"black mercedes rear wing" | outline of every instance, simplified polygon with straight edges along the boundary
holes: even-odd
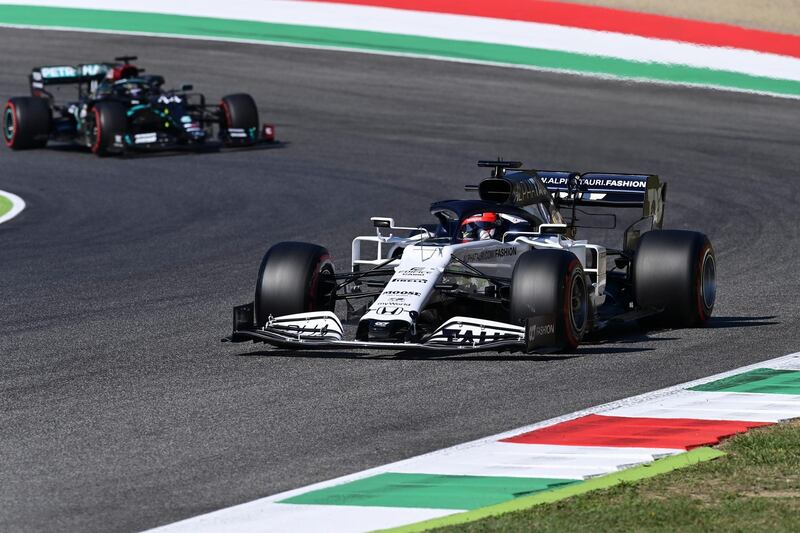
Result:
[[[38,96],[47,95],[46,87],[56,85],[81,84],[101,81],[115,65],[112,63],[93,63],[89,64],[82,64],[75,66],[66,65],[44,66],[34,68],[29,76],[32,94]]]

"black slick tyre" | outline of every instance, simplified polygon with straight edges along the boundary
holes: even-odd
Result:
[[[15,150],[22,149],[43,148],[47,143],[50,133],[52,118],[52,112],[48,99],[36,97],[16,97],[8,100],[4,107],[2,117],[2,128],[5,144],[10,148]]]
[[[223,143],[230,146],[243,146],[255,144],[259,137],[259,118],[258,111],[255,101],[249,94],[240,93],[223,97],[220,106]]]
[[[282,242],[271,247],[263,257],[257,277],[255,296],[255,322],[260,325],[265,324],[270,316],[276,317],[299,313],[317,311],[333,311],[335,303],[335,290],[334,271],[329,252],[322,246],[299,242]]]
[[[110,101],[102,101],[95,104],[90,111],[93,115],[91,146],[92,152],[99,156],[105,156],[114,152],[114,145],[118,136],[124,136],[127,132],[128,127],[126,110],[124,105],[118,102]]]
[[[588,293],[585,274],[579,260],[574,254],[565,250],[547,249],[539,249],[526,252],[520,256],[513,271],[510,300],[510,310],[512,323],[523,326],[527,318],[540,315],[553,315],[555,319],[555,328],[556,348],[561,351],[571,351],[578,347],[588,327],[589,316]]]
[[[639,241],[633,267],[634,295],[637,306],[644,309],[663,309],[660,314],[640,321],[643,326],[690,327],[703,325],[712,316],[716,295],[716,262],[713,248],[707,236],[698,232],[675,230],[657,230],[645,233]]]

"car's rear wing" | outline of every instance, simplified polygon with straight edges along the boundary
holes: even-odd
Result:
[[[587,173],[581,174],[563,171],[537,171],[538,174],[549,191],[561,203],[574,201],[575,205],[603,207],[643,207],[643,218],[652,218],[654,227],[661,228],[663,221],[663,214],[666,195],[666,184],[661,182],[657,175],[604,173]]]
[[[56,85],[78,84],[85,83],[97,82],[105,78],[107,74],[115,65],[111,63],[93,63],[89,64],[83,64],[75,66],[65,65],[44,66],[34,68],[30,75],[31,94],[38,95],[47,94],[46,87]]]

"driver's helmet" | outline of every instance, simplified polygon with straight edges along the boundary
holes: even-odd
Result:
[[[492,239],[498,234],[498,229],[501,223],[501,220],[497,213],[488,212],[486,213],[481,213],[467,217],[461,223],[458,234],[459,242],[467,242]]]
[[[125,80],[121,80],[114,83],[113,90],[116,95],[124,97],[140,98],[146,96],[147,88],[145,84],[139,80]]]
[[[117,81],[125,79],[137,77],[140,73],[140,69],[133,65],[127,64],[117,65],[107,72],[106,79],[113,81]]]

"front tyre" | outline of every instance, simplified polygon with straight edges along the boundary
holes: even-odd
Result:
[[[8,147],[15,150],[22,149],[42,148],[46,145],[50,134],[52,119],[52,112],[48,99],[36,97],[16,97],[8,100],[4,107],[2,117],[2,130],[5,143]]]
[[[542,315],[552,315],[555,319],[555,347],[561,351],[570,351],[577,348],[588,328],[589,315],[588,292],[585,274],[578,258],[570,251],[551,249],[535,249],[522,254],[516,264],[512,276],[510,307],[512,324],[524,325],[527,318]]]
[[[248,94],[240,93],[223,97],[220,104],[221,122],[221,131],[223,142],[229,146],[245,146],[255,144],[259,137],[259,118],[257,106],[253,98]]]
[[[255,323],[262,327],[270,316],[276,317],[299,313],[317,311],[333,311],[335,303],[335,291],[334,268],[328,251],[324,247],[312,244],[299,242],[282,242],[271,247],[262,259],[257,279],[255,297]]]
[[[90,145],[92,152],[99,156],[105,156],[114,152],[117,144],[121,144],[121,139],[127,132],[128,127],[126,110],[123,104],[113,101],[102,101],[95,104],[90,111],[93,118],[90,128]]]
[[[662,325],[668,327],[690,327],[704,325],[712,315],[716,297],[716,262],[713,248],[707,236],[698,232],[675,230],[658,230],[645,233],[640,239],[633,265],[634,297],[639,308],[655,308],[664,310],[653,319],[643,321],[643,325]]]

